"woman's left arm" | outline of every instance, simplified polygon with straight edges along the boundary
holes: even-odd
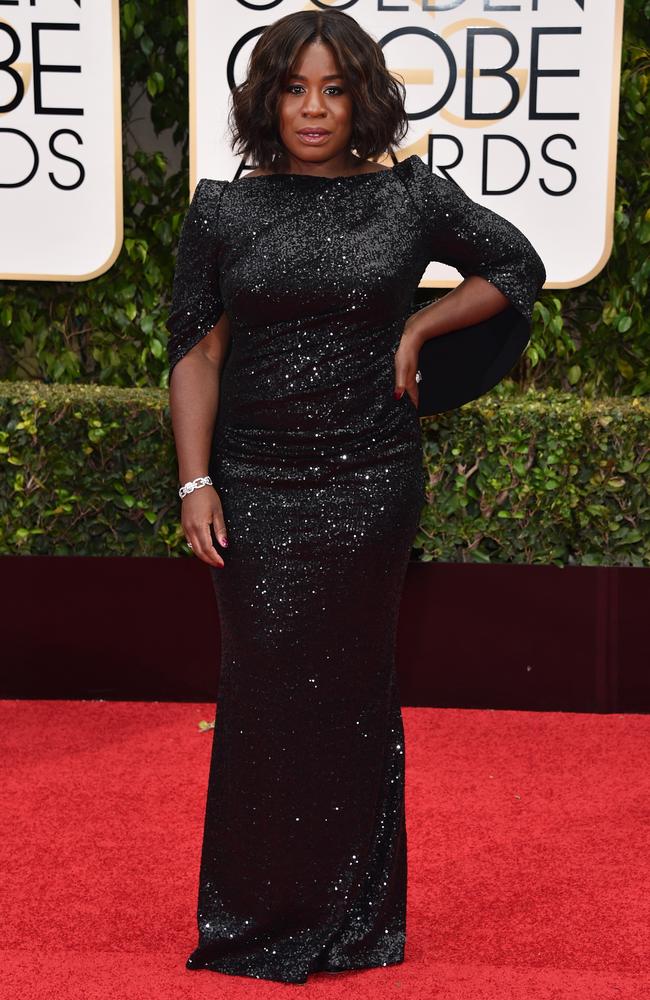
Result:
[[[404,386],[417,406],[417,387],[415,376],[419,351],[425,341],[490,318],[510,304],[530,323],[534,304],[546,279],[546,270],[541,258],[527,237],[506,218],[472,200],[458,184],[431,173],[420,157],[412,157],[413,171],[408,189],[420,214],[430,258],[453,266],[463,275],[463,282],[436,301],[412,314],[407,321],[395,359],[396,391]]]

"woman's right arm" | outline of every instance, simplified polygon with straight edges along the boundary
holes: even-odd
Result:
[[[176,363],[171,376],[169,397],[171,417],[178,463],[179,480],[181,484],[208,474],[211,442],[218,409],[220,376],[230,338],[230,326],[225,312],[216,325]],[[223,567],[224,562],[212,543],[210,524],[220,545],[227,546],[227,532],[220,498],[213,486],[205,486],[185,496],[182,501],[181,522],[185,538],[192,543],[192,552],[211,565]]]
[[[220,294],[218,265],[220,244],[218,223],[222,197],[229,182],[202,178],[198,183],[182,224],[177,253],[170,312],[166,322],[170,335],[168,342],[170,410],[178,462],[180,484],[208,474],[211,442],[218,410],[220,376],[230,338],[230,327]],[[193,553],[211,565],[223,567],[225,563],[212,543],[210,524],[220,545],[228,542],[220,499],[214,486],[204,486],[185,496],[182,502],[181,522],[186,539],[191,542]]]

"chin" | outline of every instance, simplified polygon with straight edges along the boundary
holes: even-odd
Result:
[[[350,149],[349,144],[342,144],[339,142],[333,142],[331,135],[329,140],[321,144],[312,146],[299,140],[297,142],[292,140],[290,144],[284,143],[287,152],[298,159],[317,162],[335,157],[345,153]]]

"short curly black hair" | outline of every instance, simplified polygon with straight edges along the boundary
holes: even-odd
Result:
[[[405,108],[406,87],[388,72],[381,46],[353,18],[338,10],[302,11],[283,16],[264,29],[250,56],[247,79],[231,91],[232,104],[228,117],[232,150],[262,169],[273,169],[285,161],[286,149],[280,138],[278,123],[279,98],[295,66],[300,50],[304,44],[319,41],[330,45],[344,75],[353,103],[351,146],[361,159],[376,159],[389,150],[394,160],[393,147],[399,144],[408,131],[408,120]]]

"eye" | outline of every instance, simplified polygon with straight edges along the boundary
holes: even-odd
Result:
[[[324,90],[329,91],[335,91],[337,95],[343,93],[343,89],[336,85],[330,85]],[[303,89],[301,84],[289,84],[286,89],[289,92],[294,93],[298,89]]]

